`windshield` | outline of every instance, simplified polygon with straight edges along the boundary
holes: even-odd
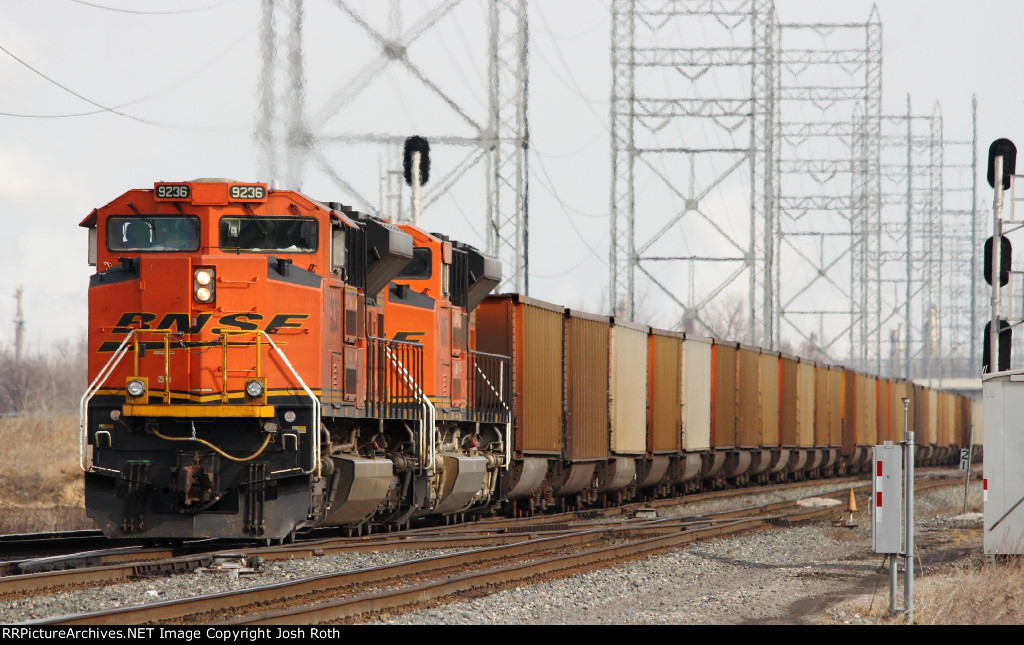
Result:
[[[225,217],[220,220],[220,246],[222,250],[241,251],[267,251],[303,253],[316,251],[318,247],[317,231],[318,225],[317,219],[283,216],[250,216],[246,217]]]
[[[430,248],[420,247],[413,248],[413,257],[401,271],[397,278],[418,279],[427,279],[431,277],[432,254]]]
[[[112,216],[107,221],[106,234],[108,251],[196,251],[199,247],[199,219],[193,216],[136,215],[138,216]]]

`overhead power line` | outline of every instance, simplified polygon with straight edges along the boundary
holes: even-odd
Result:
[[[45,119],[70,118],[95,115],[107,112],[122,116],[150,125],[197,132],[219,130],[225,129],[215,127],[199,128],[143,119],[120,111],[124,108],[165,95],[197,77],[197,74],[210,69],[214,61],[218,61],[252,34],[251,29],[241,34],[222,49],[172,83],[148,95],[109,107],[104,106],[78,94],[34,68],[2,46],[0,50],[49,82],[99,108],[95,110],[74,113],[54,114],[34,114],[7,112],[0,112],[0,116]]]
[[[78,98],[98,108],[102,111],[108,112],[132,119],[140,122],[152,125],[161,125],[154,122],[119,111],[117,109],[105,106],[90,99],[82,95],[57,81],[38,70],[2,46],[0,46],[0,50],[31,71],[44,79],[50,83],[60,88]]]
[[[74,3],[98,9],[121,13],[141,15],[165,15],[195,13],[208,11],[232,2],[237,0],[224,0],[218,3],[204,7],[199,7],[191,9],[184,9],[161,11],[140,11],[107,6],[89,2],[82,0],[69,0]]]

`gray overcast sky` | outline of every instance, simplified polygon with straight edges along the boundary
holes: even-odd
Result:
[[[150,187],[154,181],[217,177],[256,179],[253,142],[259,62],[259,3],[254,0],[0,0],[0,221],[5,229],[0,237],[0,343],[12,342],[16,284],[24,283],[27,342],[32,350],[84,331],[87,301],[86,233],[76,225],[86,214],[131,188]],[[609,188],[610,3],[606,0],[530,2],[531,50],[530,118],[533,150],[531,186],[532,296],[596,311],[606,291]],[[1021,115],[1024,110],[1017,46],[1024,19],[1024,3],[1014,0],[776,0],[782,22],[864,22],[876,3],[883,26],[883,111],[902,114],[909,92],[916,112],[927,114],[941,100],[946,138],[970,139],[970,99],[975,92],[979,105],[979,155],[984,155],[989,142],[1003,135],[1024,144]],[[486,95],[471,88],[486,72],[481,40],[485,31],[483,1],[466,1],[410,54],[470,110],[481,113]],[[328,0],[307,0],[307,104],[314,108],[379,52]],[[400,134],[432,130],[430,105],[388,99],[403,94],[402,77],[394,75],[353,103],[335,131],[354,131],[393,117]],[[443,212],[425,213],[427,226],[481,246],[482,213],[471,187],[463,198],[457,194]],[[333,153],[339,164],[361,178],[363,193],[375,197],[378,154],[354,148],[352,154]],[[314,198],[353,202],[323,178],[310,176],[304,188]],[[984,183],[978,200],[987,215],[992,198]],[[409,2],[407,26],[427,3]],[[371,2],[350,3],[372,15]]]

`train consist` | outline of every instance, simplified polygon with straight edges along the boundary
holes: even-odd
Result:
[[[394,225],[343,206],[261,184],[216,179],[157,183],[150,189],[131,190],[85,217],[93,273],[89,288],[89,387],[81,399],[80,441],[88,513],[110,537],[292,539],[298,531],[328,525],[359,532],[405,526],[418,517],[439,520],[610,504],[707,488],[858,472],[866,467],[870,445],[902,439],[905,397],[918,444],[917,463],[938,464],[954,458],[973,424],[980,445],[980,407],[968,398],[730,342],[644,327],[511,294],[489,295],[501,279],[501,265],[468,245],[406,225]]]

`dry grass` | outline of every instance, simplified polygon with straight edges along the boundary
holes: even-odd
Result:
[[[55,531],[93,528],[92,522],[86,517],[84,509],[84,483],[78,461],[79,450],[77,416],[43,413],[26,416],[0,418],[0,533]]]
[[[1021,583],[1024,579],[1024,562],[1016,558],[986,563],[980,556],[964,564],[959,569],[941,578],[925,579],[915,589],[915,622],[919,624],[1021,624],[1024,620],[1024,590]]]

